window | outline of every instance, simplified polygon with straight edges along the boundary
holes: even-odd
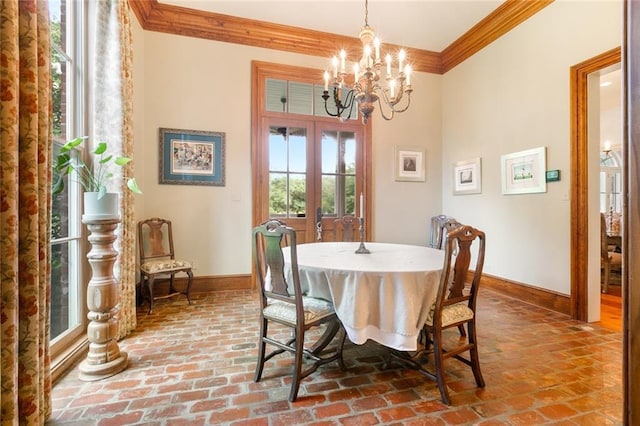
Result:
[[[64,193],[52,198],[51,239],[51,287],[50,332],[52,355],[54,360],[85,332],[86,314],[84,291],[83,265],[86,264],[80,201],[81,189],[76,180],[66,178]],[[54,156],[65,141],[83,133],[83,76],[84,68],[82,60],[84,36],[82,21],[83,13],[83,2],[68,0],[50,0],[49,5],[51,28],[51,53],[53,113],[52,119],[54,144],[53,143]],[[82,151],[75,154],[82,155]]]
[[[600,163],[600,212],[605,213],[622,213],[622,188],[621,161],[619,152],[613,151],[606,154],[601,154]]]

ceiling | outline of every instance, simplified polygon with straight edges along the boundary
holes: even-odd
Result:
[[[501,5],[505,0],[369,0],[368,9],[368,24],[375,29],[382,42],[436,52],[440,52]],[[352,37],[357,36],[365,21],[365,1],[345,0],[278,0],[157,0],[161,3],[227,15],[327,32]]]

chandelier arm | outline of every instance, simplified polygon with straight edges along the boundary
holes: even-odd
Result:
[[[383,95],[379,97],[379,104],[380,102],[380,97],[384,98],[384,103],[393,111],[397,113],[401,113],[407,110],[410,106],[411,94],[412,90],[404,90],[399,92],[398,96],[395,100],[395,102],[391,102],[386,93],[378,84],[376,87],[377,91]],[[407,95],[407,104],[401,109],[396,108],[396,106],[404,97],[404,93],[408,94]]]
[[[354,101],[354,90],[349,89],[343,103],[338,96],[338,88],[334,86],[333,89],[333,97],[334,103],[336,107],[336,114],[328,110],[328,99],[331,97],[328,93],[328,91],[324,91],[322,97],[324,100],[324,107],[326,114],[332,117],[336,117],[342,120],[349,120],[353,111]],[[348,115],[346,119],[343,118],[343,113],[348,109]]]
[[[392,107],[395,112],[400,113],[404,112],[405,111],[409,108],[411,99],[410,94],[411,93],[408,93],[407,98],[407,103],[405,107],[401,109],[397,109],[396,110],[395,105]]]
[[[384,119],[388,121],[394,118],[395,112],[391,106],[390,113],[391,114],[387,116],[384,110],[383,105],[382,99],[379,95],[378,99],[378,103],[380,114]],[[390,106],[386,100],[386,95],[384,95],[385,99],[385,105],[386,105]]]

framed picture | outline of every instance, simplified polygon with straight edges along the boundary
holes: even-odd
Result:
[[[202,185],[225,186],[225,133],[208,131],[200,131],[160,128],[159,134],[160,152],[159,184]]]
[[[453,167],[454,177],[453,195],[457,195],[474,194],[481,193],[481,159],[479,158],[456,162]]]
[[[502,194],[508,194],[537,193],[546,192],[546,146],[500,156],[501,157]]]
[[[420,148],[402,147],[395,146],[395,181],[425,181],[425,150]]]

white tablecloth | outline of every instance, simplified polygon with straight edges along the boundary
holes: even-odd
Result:
[[[333,301],[337,313],[351,341],[357,344],[363,344],[369,339],[399,350],[416,350],[418,335],[435,299],[445,252],[427,247],[384,243],[365,243],[371,254],[355,254],[360,243],[339,243],[328,242],[297,245],[298,263],[302,288],[309,296],[318,297]]]

